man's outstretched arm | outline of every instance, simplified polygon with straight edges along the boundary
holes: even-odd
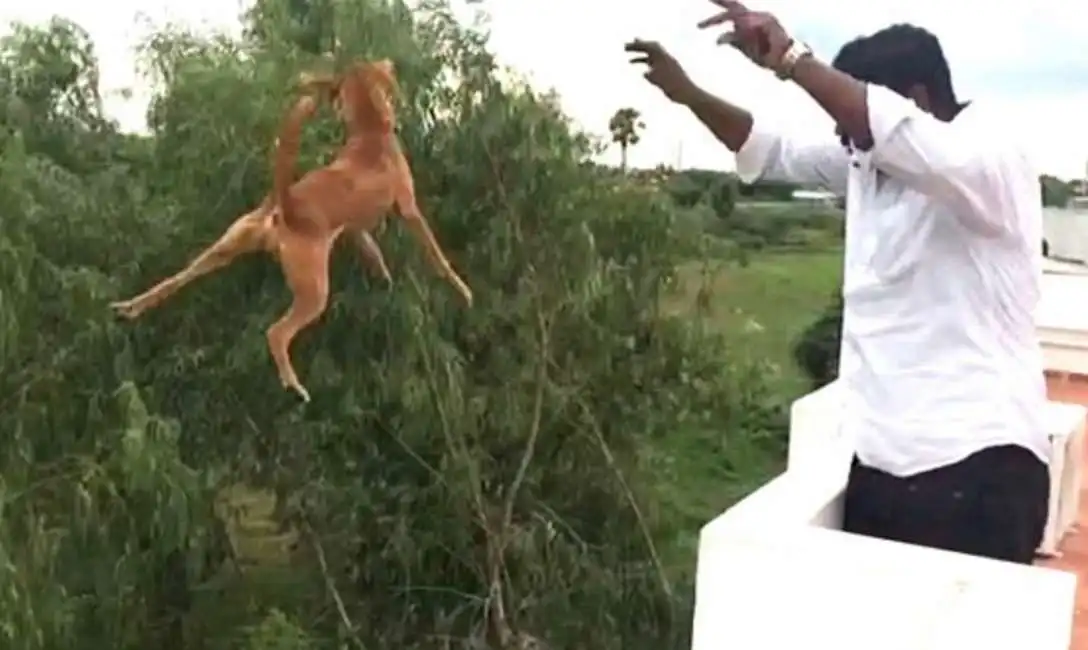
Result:
[[[869,151],[873,144],[873,138],[868,105],[866,85],[852,77],[821,62],[812,55],[799,59],[792,71],[793,81],[803,89],[830,115],[856,148],[863,151]]]
[[[690,78],[679,63],[659,42],[636,39],[625,45],[625,51],[632,55],[631,62],[646,66],[645,78],[674,102],[687,107],[725,146],[736,154],[739,175],[746,182],[761,179],[820,185],[839,195],[845,195],[848,163],[844,150],[831,141],[808,145],[794,143],[755,122],[748,111],[716,97],[697,86]]]
[[[824,141],[808,143],[787,138],[758,123],[748,111],[719,98],[700,88],[695,87],[679,99],[728,149],[736,154],[738,176],[745,182],[766,180],[818,185],[842,197],[846,191],[849,160],[843,148],[829,137]]]
[[[793,79],[830,115],[857,149],[868,152],[872,166],[914,189],[957,206],[956,213],[972,226],[988,232],[1000,232],[1008,227],[1001,216],[1010,212],[999,208],[1008,197],[1001,191],[1007,176],[1024,176],[1024,164],[1000,143],[1003,138],[975,134],[959,120],[944,122],[921,110],[907,99],[885,88],[864,83],[817,60],[807,48],[801,48],[771,13],[750,11],[740,0],[709,0],[721,10],[698,24],[701,30],[731,23],[734,29],[719,36],[718,43],[731,45],[759,66]]]
[[[748,140],[753,126],[753,117],[748,111],[723,100],[694,85],[691,90],[678,98],[679,103],[687,107],[714,135],[722,143],[732,152],[737,153]]]

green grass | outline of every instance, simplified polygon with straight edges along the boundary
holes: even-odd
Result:
[[[241,636],[246,629],[263,621],[271,610],[296,611],[312,609],[311,605],[324,597],[317,577],[302,572],[292,560],[298,536],[293,530],[281,531],[274,518],[275,498],[272,492],[235,485],[221,491],[221,514],[228,520],[228,529],[235,556],[234,561],[225,562],[218,574],[199,589],[194,600],[194,612],[186,618],[190,624],[187,630],[190,639],[200,639],[191,644],[209,650],[234,650],[241,647]]]
[[[770,253],[752,256],[748,267],[714,262],[694,262],[682,269],[679,290],[667,305],[673,313],[696,312],[701,299],[704,317],[732,343],[740,360],[770,362],[775,373],[771,379],[784,395],[794,398],[808,391],[808,382],[791,359],[791,348],[796,338],[824,310],[841,283],[842,253],[840,249]]]
[[[748,266],[719,262],[693,262],[682,269],[679,286],[665,308],[671,313],[703,318],[706,324],[723,335],[740,361],[763,363],[771,367],[771,389],[788,402],[809,391],[809,382],[792,361],[791,350],[794,340],[826,307],[841,281],[842,252],[834,249],[812,251],[753,255]],[[677,528],[667,548],[662,549],[666,564],[676,576],[690,575],[694,567],[699,527],[783,469],[784,458],[768,458],[766,452],[734,440],[729,449],[736,469],[725,469],[718,454],[707,452],[720,446],[721,432],[709,431],[676,432],[667,449],[654,450],[655,462],[662,464],[658,475],[662,481],[656,489]]]

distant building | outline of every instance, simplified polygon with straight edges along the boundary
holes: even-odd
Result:
[[[791,201],[817,206],[834,208],[839,204],[838,197],[833,193],[821,190],[814,190],[798,189],[793,192],[791,196]]]

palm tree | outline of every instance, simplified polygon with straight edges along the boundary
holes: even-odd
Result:
[[[621,151],[621,169],[626,171],[628,149],[640,141],[639,132],[645,129],[645,125],[641,120],[640,112],[636,109],[629,107],[625,107],[617,110],[609,121],[609,128],[613,142],[619,144]]]

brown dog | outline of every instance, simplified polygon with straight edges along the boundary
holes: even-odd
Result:
[[[395,120],[393,104],[397,84],[391,60],[358,63],[340,78],[304,77],[304,95],[285,118],[275,152],[273,192],[257,208],[237,219],[222,236],[183,269],[138,296],[110,304],[121,316],[131,319],[156,306],[193,280],[230,264],[238,255],[263,250],[277,256],[294,298],[288,311],[267,330],[268,344],[283,386],[296,392],[306,402],[311,397],[297,377],[288,350],[296,334],[319,318],[326,308],[329,293],[328,270],[331,249],[338,236],[345,231],[352,237],[369,269],[390,282],[392,277],[372,233],[391,209],[395,207],[425,251],[431,265],[451,283],[470,307],[473,297],[470,289],[452,268],[417,205],[412,174],[394,132]],[[347,129],[347,141],[330,165],[310,172],[292,184],[303,124],[317,109],[315,93],[331,99]]]

